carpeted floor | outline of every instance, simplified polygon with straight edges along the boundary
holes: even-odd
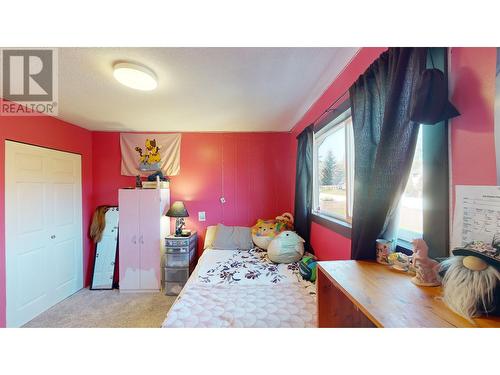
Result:
[[[162,293],[121,293],[116,289],[108,291],[92,291],[88,289],[83,289],[51,308],[27,323],[24,327],[65,328],[88,328],[97,327],[102,328],[135,327],[139,328],[150,327],[160,327],[165,318],[168,311],[175,300],[176,296],[166,296]]]

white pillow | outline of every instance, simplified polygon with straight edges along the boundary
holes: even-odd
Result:
[[[218,224],[216,230],[215,238],[213,244],[213,249],[228,250],[249,250],[253,247],[253,243],[251,233],[251,229],[248,227],[230,226],[226,226],[222,224]]]

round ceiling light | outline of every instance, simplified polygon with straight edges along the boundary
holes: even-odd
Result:
[[[158,84],[156,76],[153,71],[144,66],[131,63],[122,62],[116,63],[113,67],[113,74],[116,80],[122,84],[128,87],[139,90],[146,91],[150,91],[155,89]]]

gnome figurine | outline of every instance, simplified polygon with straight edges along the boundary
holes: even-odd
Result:
[[[438,262],[428,257],[428,247],[426,243],[423,239],[417,239],[412,242],[414,248],[413,263],[416,275],[410,280],[415,284],[419,286],[437,286],[441,285],[440,277],[438,273],[439,266]]]
[[[445,303],[458,314],[469,320],[483,314],[500,315],[500,235],[496,234],[491,244],[480,241],[473,241],[464,246],[453,250],[453,256],[448,259],[441,264],[441,271],[445,272],[443,279],[443,297]]]

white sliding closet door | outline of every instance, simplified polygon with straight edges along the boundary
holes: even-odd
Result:
[[[13,142],[5,141],[5,202],[7,327],[21,326],[39,314],[83,287],[83,276],[81,160],[79,155]]]

